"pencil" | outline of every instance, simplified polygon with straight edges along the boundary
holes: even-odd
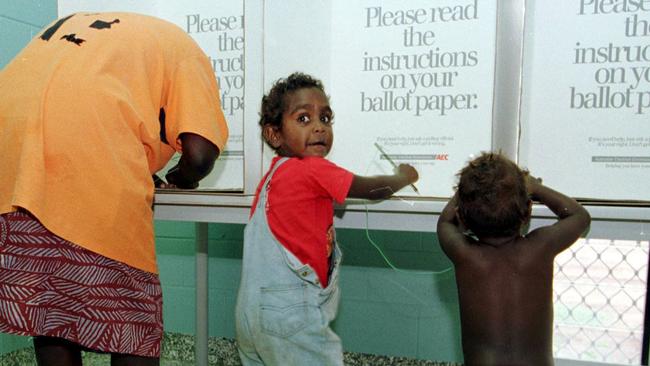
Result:
[[[377,142],[373,143],[376,147],[389,163],[396,169],[398,168],[397,164],[395,163]],[[409,184],[418,195],[420,194],[419,191],[413,183]]]

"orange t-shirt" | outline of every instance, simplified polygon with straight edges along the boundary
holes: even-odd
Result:
[[[54,22],[33,40],[0,73],[0,213],[12,212],[21,206],[31,212],[53,233],[94,252],[143,270],[156,273],[152,204],[154,192],[151,174],[162,168],[174,152],[181,150],[177,137],[184,132],[195,133],[211,141],[222,151],[228,136],[228,129],[220,105],[218,88],[210,62],[195,42],[180,27],[153,17],[128,13],[79,13]],[[161,125],[158,119],[161,107],[166,111],[165,135],[169,145],[161,142]]]

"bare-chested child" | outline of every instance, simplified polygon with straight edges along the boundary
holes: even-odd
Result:
[[[494,153],[484,153],[461,170],[455,196],[448,202],[438,221],[437,230],[441,246],[454,265],[459,296],[463,352],[465,365],[553,365],[552,345],[553,319],[552,286],[554,257],[574,243],[589,226],[591,216],[577,201],[545,186],[502,155]],[[537,228],[527,234],[522,232],[530,219],[532,200],[538,201],[547,206],[559,219],[554,224]]]

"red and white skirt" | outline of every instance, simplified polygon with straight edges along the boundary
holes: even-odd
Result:
[[[36,219],[24,210],[0,215],[0,332],[31,336],[45,336],[63,338],[89,349],[101,352],[129,354],[148,357],[159,357],[163,332],[162,317],[162,292],[158,276],[107,258],[78,246],[51,233]]]

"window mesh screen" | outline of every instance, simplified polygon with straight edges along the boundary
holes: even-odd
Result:
[[[641,241],[582,239],[556,257],[554,281],[555,312],[554,353],[556,358],[560,358],[609,363],[637,365],[641,362],[649,241]]]

